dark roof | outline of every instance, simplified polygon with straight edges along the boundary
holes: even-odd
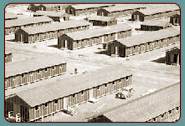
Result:
[[[112,17],[98,16],[90,16],[92,17],[88,17],[86,18],[90,21],[102,21],[106,22],[115,20],[117,19]]]
[[[56,31],[62,29],[66,29],[75,27],[84,26],[86,26],[92,24],[87,21],[83,20],[71,20],[69,21],[62,22],[47,24],[38,26],[34,26],[29,28],[22,28],[22,30],[23,30],[29,34],[46,33],[44,32],[52,31]]]
[[[157,91],[145,96],[140,98],[141,99],[136,99],[118,107],[117,107],[114,109],[103,114],[105,116],[109,119],[114,122],[143,122],[148,121],[148,120],[158,116],[164,112],[167,112],[172,109],[176,107],[180,106],[180,83],[176,83],[176,84],[166,87],[161,90]]]
[[[14,19],[19,17],[15,14],[13,13],[12,13],[5,13],[5,19],[12,19],[13,18]]]
[[[45,83],[45,85],[43,87],[42,85],[37,87],[31,88],[30,88],[27,90],[21,91],[15,94],[17,95],[22,99],[29,105],[32,107],[51,101],[55,99],[61,98],[67,96],[71,94],[77,93],[83,90],[89,89],[106,83],[111,82],[117,79],[119,79],[123,77],[130,76],[132,73],[132,71],[128,68],[125,66],[121,64],[117,64],[119,65],[115,65],[102,68],[95,71],[92,71],[87,73],[74,76],[70,78],[55,78],[48,80],[46,81],[48,82],[41,81],[37,83]]]
[[[168,19],[153,19],[151,20],[145,20],[141,25],[153,26],[157,26],[161,27],[170,26],[171,24]]]
[[[21,18],[14,20],[6,20],[5,23],[5,27],[10,27],[21,26],[31,24],[42,22],[45,22],[52,21],[52,19],[48,17],[42,16],[44,17],[33,17],[25,18]]]
[[[47,11],[37,11],[32,15],[40,15],[52,17],[63,17],[64,15],[68,15],[66,13],[61,11],[61,12]]]
[[[175,4],[164,4],[160,6],[150,7],[145,8],[147,9],[140,10],[138,11],[144,14],[145,15],[149,15],[163,12],[176,10],[181,9]]]
[[[139,8],[144,7],[146,6],[143,4],[116,4],[115,6],[111,7],[104,8],[106,11],[111,12],[122,11],[126,10]]]
[[[78,9],[83,9],[92,8],[101,7],[112,6],[115,4],[74,4],[76,5],[71,5],[73,8]]]
[[[175,36],[180,34],[180,32],[174,28],[166,28],[168,29],[157,30],[159,31],[146,32],[143,34],[134,35],[129,37],[116,40],[114,41],[117,41],[128,47],[134,46],[135,45],[139,45],[143,43],[151,42],[156,40],[160,40],[161,39],[170,37]]]
[[[26,60],[24,60],[16,62],[12,62],[5,65],[5,77],[16,76],[14,75],[21,74],[27,72],[29,72],[37,70],[41,68],[50,67],[56,65],[58,65],[62,63],[66,63],[65,62],[62,57],[58,57],[49,56],[45,57],[41,57],[33,58]]]
[[[123,31],[131,30],[132,29],[131,26],[127,25],[129,24],[123,23],[124,24],[119,24],[105,27],[103,28],[93,29],[89,29],[85,31],[78,31],[70,33],[65,34],[70,37],[74,40],[80,40],[88,38],[97,37],[107,34],[114,33],[118,32]]]

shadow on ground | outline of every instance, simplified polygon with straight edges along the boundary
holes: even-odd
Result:
[[[16,42],[15,39],[7,39],[6,41],[12,42]]]
[[[58,45],[49,45],[48,47],[58,48]]]
[[[93,52],[96,54],[102,54],[107,55],[107,51],[101,51],[97,52]]]
[[[161,57],[155,60],[153,60],[150,62],[162,63],[166,64],[165,63],[165,58],[167,57]]]

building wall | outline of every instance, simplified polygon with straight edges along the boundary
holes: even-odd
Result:
[[[125,57],[125,46],[122,44],[118,42],[114,42],[112,43],[108,43],[108,47],[107,54],[111,56],[112,55],[116,55],[121,57]]]
[[[38,70],[32,71],[25,73],[23,72],[22,74],[18,74],[13,76],[7,77],[5,79],[5,89],[15,88],[16,87],[21,85],[33,83],[37,81],[39,81],[43,79],[46,79],[51,77],[51,78],[58,75],[63,74],[65,71],[66,73],[66,63],[62,63],[62,64],[55,65],[50,67],[47,67],[43,69],[39,68]]]
[[[180,106],[179,106],[177,107],[176,107],[170,110],[160,114],[160,115],[157,116],[151,119],[150,119],[147,121],[145,122],[174,122],[180,118]]]
[[[21,29],[20,29],[16,31],[15,34],[15,41],[19,42],[23,42],[27,43],[28,41],[28,34]]]
[[[16,96],[6,99],[5,104],[5,114],[7,118],[8,116],[8,112],[13,111],[13,116],[16,117],[16,114],[19,113],[20,113],[21,120],[28,121],[29,121],[29,105],[28,105],[21,99],[17,96]]]
[[[70,6],[68,6],[67,8],[66,6],[65,12],[70,15],[76,16],[76,12],[75,8],[74,8]]]
[[[174,16],[170,17],[170,23],[172,23],[174,25],[180,25],[180,16],[178,17],[172,17]]]
[[[93,26],[108,26],[117,24],[117,20],[104,21],[100,21],[94,20],[93,21],[89,21],[93,23]]]
[[[175,65],[180,65],[180,49],[176,48],[171,48],[173,49],[168,49],[166,52],[166,64],[170,65],[174,64]]]
[[[170,25],[168,26],[160,27],[162,26],[151,26],[145,25],[141,25],[141,30],[150,31],[155,31],[166,28],[171,27]]]
[[[97,11],[97,15],[100,16],[109,16],[109,12],[104,9],[100,9],[98,10]]]

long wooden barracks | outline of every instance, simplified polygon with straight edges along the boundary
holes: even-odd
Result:
[[[36,87],[26,90],[15,93],[16,96],[6,99],[5,108],[6,113],[13,111],[14,117],[19,112],[21,116],[21,120],[28,121],[34,121],[38,119],[43,118],[48,115],[53,114],[62,110],[68,110],[68,108],[87,101],[92,98],[98,98],[102,96],[107,95],[116,91],[123,87],[127,86],[132,84],[132,71],[128,68],[121,64],[106,67],[84,74],[80,74],[71,78],[65,78],[51,79],[46,82],[42,81],[38,83],[46,83],[45,86],[40,86]]]
[[[160,7],[154,6],[156,7],[149,7],[148,9],[148,7],[145,9],[139,10],[132,13],[132,20],[136,20],[140,21],[149,20],[154,18],[169,17],[175,14],[179,13],[180,9],[176,4],[168,4],[170,5],[166,4],[168,5],[163,4],[165,5]]]
[[[171,122],[179,119],[180,117],[180,84],[179,82],[174,84],[158,90],[152,93],[142,97],[129,101],[125,104],[125,103],[110,109],[104,112],[96,114],[93,119],[93,117],[87,117],[88,120],[89,118],[89,122]],[[99,115],[98,118],[96,115]]]
[[[137,10],[144,9],[146,8],[144,4],[116,4],[116,5],[111,7],[107,7],[97,10],[97,15],[100,16],[110,16],[119,17],[125,15],[131,14],[135,11]]]
[[[52,22],[52,19],[48,17],[42,16],[44,17],[33,17],[25,18],[21,18],[14,20],[6,20],[5,23],[5,34],[14,33],[19,29],[22,28],[27,28],[27,27],[29,28],[35,26],[46,24],[48,24]]]
[[[77,31],[88,29],[91,24],[87,21],[83,20],[70,20],[70,21],[55,23],[45,25],[41,26],[37,26],[28,28],[23,28],[16,31],[15,36],[15,40],[18,41],[26,43],[35,43],[37,41],[42,41],[44,40],[57,38],[63,34],[66,33]]]
[[[54,22],[67,21],[69,21],[69,15],[65,13],[60,11],[61,12],[47,11],[36,11],[33,15],[34,17],[45,16],[49,17],[49,18],[53,19]]]
[[[141,25],[141,26],[140,30],[149,31],[154,31],[167,28],[172,27],[172,24],[168,21],[170,20],[164,19],[153,19],[151,20],[145,20]]]
[[[40,11],[58,11],[62,9],[62,4],[30,4],[27,9],[32,11],[35,12],[39,10]]]
[[[147,52],[158,48],[162,48],[165,46],[167,46],[174,43],[178,41],[180,41],[180,32],[174,28],[167,28],[169,29],[165,29],[151,32],[147,32],[144,34],[140,34],[133,36],[116,40],[109,42],[108,43],[108,49],[107,54],[110,55],[114,55],[124,57],[132,56],[133,55]]]
[[[66,63],[62,58],[56,57],[47,56],[46,58],[41,58],[43,59],[38,58],[34,58],[27,60],[23,60],[23,61],[7,63],[5,66],[5,89],[9,89],[17,87],[21,85],[33,83],[37,81],[39,81],[43,79],[51,78],[58,75],[64,74],[66,71]],[[15,66],[19,66],[20,67],[15,67]]]
[[[92,23],[93,23],[93,26],[108,26],[117,24],[117,19],[113,17],[109,17],[99,16],[95,16],[91,17],[88,17],[87,20]]]
[[[91,13],[96,11],[101,8],[112,6],[114,6],[114,4],[74,4],[76,5],[71,5],[67,7],[66,6],[65,12],[68,14],[75,16],[79,16],[80,14],[87,13]]]
[[[58,48],[62,48],[71,50],[75,49],[84,48],[88,46],[91,46],[95,44],[99,44],[107,42],[111,40],[113,40],[126,37],[131,36],[131,32],[132,28],[127,24],[119,24],[117,25],[108,26],[104,29],[101,28],[97,29],[91,29],[84,31],[80,31],[64,34],[58,38]]]

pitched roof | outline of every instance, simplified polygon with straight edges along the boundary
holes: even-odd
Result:
[[[180,34],[180,32],[174,28],[169,28],[160,30],[157,31],[147,32],[143,34],[140,34],[132,36],[129,37],[116,40],[114,41],[117,41],[127,46],[128,47],[130,47],[136,45],[140,45],[140,44],[149,42],[162,39],[165,38],[175,36]]]
[[[58,57],[49,56],[45,57],[41,57],[33,58],[26,60],[24,60],[16,62],[12,62],[5,65],[5,77],[16,76],[14,75],[21,74],[27,72],[29,72],[37,70],[41,68],[50,67],[56,65],[58,65],[62,63],[66,63],[65,62],[62,57]]]
[[[61,11],[61,12],[47,11],[37,11],[32,15],[40,15],[54,17],[63,17],[64,15],[68,15],[66,13]]]
[[[45,24],[46,25],[35,26],[28,28],[22,28],[22,30],[23,30],[29,34],[46,33],[44,32],[52,31],[56,31],[62,29],[66,29],[75,27],[84,26],[86,26],[92,24],[87,21],[83,20],[71,20],[69,21],[61,22],[57,23]]]
[[[114,108],[114,109],[103,114],[105,116],[109,119],[114,122],[143,122],[148,121],[148,120],[158,116],[164,112],[168,112],[168,110],[170,110],[176,107],[180,106],[180,83],[176,83],[176,84],[166,87],[150,94],[140,98],[141,99],[136,99],[131,101],[126,104],[121,105],[118,107]]]
[[[121,24],[119,24],[105,27],[103,28],[93,29],[89,29],[85,31],[78,31],[70,33],[65,34],[75,40],[80,40],[88,38],[97,37],[107,34],[114,33],[121,31],[125,31],[133,29],[129,25],[125,23]]]
[[[19,17],[15,14],[13,13],[12,13],[5,13],[5,20],[8,19],[14,18],[12,19],[17,18]]]
[[[176,14],[170,17],[180,18],[180,14]]]
[[[5,23],[5,27],[10,27],[21,26],[31,24],[42,22],[45,22],[52,21],[52,19],[48,17],[42,16],[44,17],[33,17],[25,18],[21,18],[14,20],[6,20]]]
[[[145,20],[141,25],[153,26],[157,26],[161,27],[170,26],[171,24],[168,19],[154,19],[152,20]]]
[[[71,5],[73,8],[78,9],[84,9],[91,8],[102,7],[111,6],[115,4],[76,4],[75,5]]]
[[[121,11],[126,10],[138,8],[145,7],[145,5],[143,4],[116,4],[116,5],[112,7],[108,7],[104,8],[106,11],[111,12]]]
[[[145,15],[149,15],[158,13],[163,12],[176,10],[181,9],[175,4],[164,4],[160,6],[150,7],[145,8],[147,9],[140,10],[138,11],[144,14]]]
[[[51,79],[46,82],[41,81],[37,83],[45,83],[45,85],[43,87],[42,85],[37,87],[31,88],[30,88],[27,90],[21,91],[17,93],[16,94],[28,104],[32,107],[51,101],[55,99],[61,98],[67,96],[71,94],[77,93],[83,90],[87,90],[86,89],[95,87],[102,84],[107,83],[120,78],[128,76],[132,74],[132,71],[128,68],[125,66],[121,64],[117,64],[119,65],[115,65],[107,67],[102,68],[95,71],[87,72],[89,73],[82,74],[68,78],[60,78],[56,79],[56,78]]]
[[[116,20],[116,18],[112,17],[98,16],[90,16],[92,17],[88,17],[86,18],[90,21],[106,21],[104,22]]]
[[[178,44],[174,47],[169,49],[166,49],[166,52],[176,49],[178,49],[178,51],[176,52],[180,53],[180,44]]]

